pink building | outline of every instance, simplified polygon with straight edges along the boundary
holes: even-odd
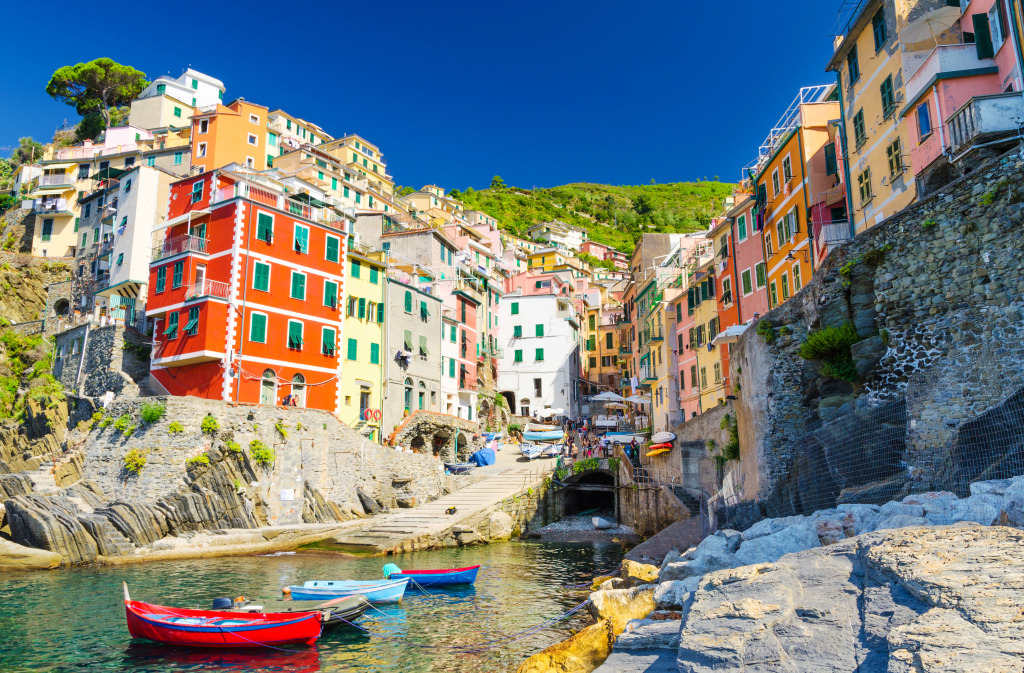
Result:
[[[757,220],[754,210],[757,200],[750,194],[736,194],[736,204],[730,212],[734,244],[733,250],[736,279],[735,293],[738,300],[738,319],[740,324],[748,324],[768,311],[767,277],[762,240],[762,231],[757,229]]]
[[[586,241],[581,246],[581,253],[588,253],[603,261],[612,261],[616,269],[624,269],[628,268],[628,258],[625,254],[606,245],[590,241]]]

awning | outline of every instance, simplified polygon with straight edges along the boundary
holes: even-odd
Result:
[[[748,329],[749,325],[736,325],[728,327],[727,329],[717,334],[710,344],[716,346],[724,344],[736,342],[743,333]]]
[[[46,169],[67,168],[77,166],[79,162],[69,161],[53,161],[49,162],[43,161],[39,163]],[[88,163],[92,159],[87,159],[82,163]]]
[[[98,171],[90,177],[94,179],[106,180],[111,179],[117,179],[122,175],[128,172],[131,169],[120,169],[112,167],[108,167]]]

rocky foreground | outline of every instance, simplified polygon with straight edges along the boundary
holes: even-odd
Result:
[[[923,493],[881,506],[852,505],[804,516],[765,520],[743,532],[722,530],[683,554],[670,554],[659,567],[624,561],[619,578],[598,578],[588,603],[595,622],[568,640],[529,658],[518,673],[589,673],[751,671],[766,672],[949,673],[967,671],[1024,672],[1024,531],[1014,527],[1024,525],[1024,477],[972,484],[972,497],[961,499],[950,493]]]

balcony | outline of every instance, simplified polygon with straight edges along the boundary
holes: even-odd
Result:
[[[69,200],[64,198],[48,198],[46,199],[36,199],[31,202],[31,209],[34,213],[44,215],[73,215]]]
[[[976,44],[952,44],[938,46],[932,50],[914,73],[908,78],[905,88],[908,104],[905,109],[909,111],[915,102],[930,89],[937,79],[948,79],[984,75],[998,72],[993,59],[978,59]]]
[[[664,331],[662,326],[657,326],[655,327],[651,327],[648,332],[648,337],[647,341],[664,341]]]
[[[153,248],[152,253],[151,264],[166,258],[184,253],[204,255],[208,254],[208,239],[189,235],[182,235],[165,240],[161,245]]]
[[[479,305],[483,303],[484,298],[482,290],[478,288],[476,283],[460,278],[453,285],[453,292],[460,294]]]
[[[837,243],[849,240],[851,238],[850,223],[846,220],[818,222],[814,223],[815,237],[819,244],[828,244]]]
[[[1024,120],[1024,98],[1020,92],[974,97],[947,120],[952,151],[958,154],[977,141],[1003,135],[1018,134]]]
[[[297,217],[343,231],[347,230],[344,217],[336,213],[332,209],[316,207],[294,201],[277,192],[245,182],[238,182],[215,190],[211,195],[210,206],[235,198],[242,198],[271,207]]]
[[[71,188],[74,184],[74,179],[72,174],[68,173],[59,173],[55,174],[49,174],[43,175],[38,178],[38,188]]]
[[[193,284],[187,291],[185,297],[185,301],[214,297],[214,298],[229,299],[229,286],[227,283],[204,279]]]

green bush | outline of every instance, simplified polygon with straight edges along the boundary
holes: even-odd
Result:
[[[166,414],[166,405],[159,402],[146,402],[141,406],[140,414],[142,421],[148,424],[156,423]]]
[[[233,440],[229,440],[225,442],[226,448],[230,451],[234,453],[241,453],[241,448],[238,442]]]
[[[767,344],[773,342],[775,338],[775,331],[770,321],[766,319],[761,319],[757,324],[756,331],[757,335]]]
[[[101,428],[105,428],[112,424],[113,420],[108,416],[104,415],[98,422],[98,426]]]
[[[91,421],[95,423],[99,421],[103,418],[103,414],[100,412],[94,412],[91,417]]]
[[[730,414],[726,414],[723,418],[720,424],[721,429],[729,431],[729,442],[721,448],[721,456],[726,460],[739,460],[740,456],[740,446],[738,432],[738,423],[735,417]]]
[[[275,424],[275,428],[282,438],[288,438],[288,433],[286,427],[282,421],[277,421]]]
[[[127,439],[134,433],[137,427],[134,423],[128,427],[122,432],[123,437]]]
[[[839,327],[828,327],[809,333],[805,341],[801,344],[798,353],[802,358],[809,360],[829,359],[844,355],[849,356],[850,347],[861,340],[852,322],[848,321]]]
[[[851,382],[855,382],[858,378],[855,362],[852,357],[844,360],[828,361],[823,363],[821,370],[822,375],[829,378]]]
[[[522,433],[524,427],[520,424],[513,423],[506,426],[509,433],[517,432],[518,433]]]
[[[213,436],[220,427],[218,421],[211,415],[206,415],[203,419],[201,425],[201,433]]]
[[[147,461],[146,454],[138,449],[131,449],[124,457],[123,465],[126,470],[135,474],[138,474],[146,464]]]
[[[610,457],[612,458],[608,458],[608,464],[609,468],[612,472],[617,473],[619,468],[620,463],[620,459],[615,457]]]
[[[211,463],[209,457],[205,452],[188,458],[186,462],[187,466],[193,466],[200,465],[207,466]]]
[[[167,432],[170,434],[179,434],[184,432],[184,427],[179,421],[173,421],[169,424]]]
[[[114,429],[122,433],[126,431],[131,425],[131,418],[128,414],[124,414],[117,419],[114,423]]]
[[[258,464],[268,467],[274,463],[276,456],[274,450],[258,439],[255,439],[250,442],[249,448],[252,459]]]

